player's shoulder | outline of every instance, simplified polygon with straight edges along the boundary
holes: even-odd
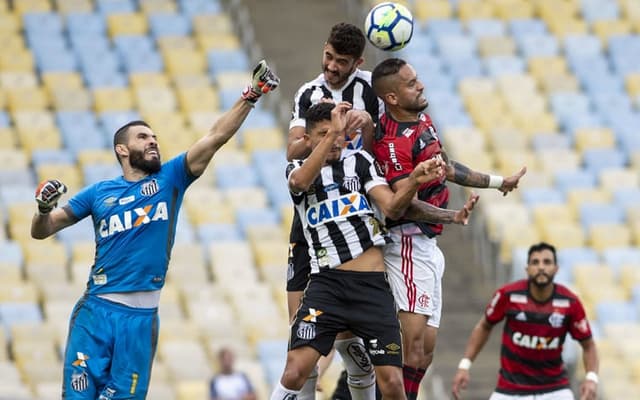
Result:
[[[301,93],[309,89],[321,86],[325,83],[324,74],[321,73],[316,77],[310,80],[305,82],[299,87],[297,93]]]
[[[506,294],[518,293],[522,293],[525,294],[528,290],[528,281],[523,279],[524,280],[520,280],[508,283],[502,286],[499,290]]]
[[[358,79],[366,81],[370,86],[371,83],[371,78],[372,74],[371,71],[365,70],[357,69],[355,73],[355,78]]]
[[[555,287],[555,296],[558,297],[566,298],[572,300],[577,300],[578,298],[577,294],[572,291],[571,289],[564,285],[559,283],[554,283]]]

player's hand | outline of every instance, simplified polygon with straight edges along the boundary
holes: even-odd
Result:
[[[414,169],[411,174],[416,181],[420,184],[428,182],[434,180],[438,179],[442,179],[445,175],[446,171],[446,165],[441,157],[434,157],[418,164]]]
[[[277,88],[280,82],[279,78],[271,69],[268,65],[265,60],[261,60],[254,69],[252,73],[252,80],[250,85],[246,87],[242,93],[242,98],[251,104],[255,104],[262,94],[265,94]]]
[[[347,112],[347,124],[345,128],[346,132],[350,134],[351,133],[359,129],[361,129],[373,123],[372,120],[371,115],[367,112],[363,110],[356,110],[352,109]]]
[[[479,195],[472,192],[469,197],[462,209],[458,210],[455,214],[454,219],[454,223],[458,224],[467,225],[470,216],[475,205],[479,199]]]
[[[455,400],[459,400],[462,399],[461,394],[461,390],[466,389],[470,380],[470,375],[468,370],[462,369],[458,369],[454,378],[452,386],[452,393]]]
[[[584,380],[580,387],[580,400],[597,400],[597,383],[590,380]]]
[[[352,106],[349,102],[343,101],[338,103],[331,111],[331,128],[330,133],[335,135],[339,135],[344,134],[347,123],[347,113],[351,110]]]
[[[521,177],[524,176],[527,170],[526,166],[522,167],[520,171],[513,175],[508,177],[505,177],[502,184],[498,190],[505,196],[510,192],[518,187],[518,184]]]
[[[56,207],[59,199],[67,190],[67,187],[61,182],[57,180],[45,180],[40,183],[35,192],[35,199],[38,205],[39,212],[42,214],[48,214],[52,209]]]

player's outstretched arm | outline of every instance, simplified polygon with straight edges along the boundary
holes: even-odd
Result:
[[[521,177],[525,175],[527,168],[523,167],[517,172],[509,177],[505,177],[483,173],[473,170],[467,166],[457,161],[448,159],[446,153],[443,152],[443,155],[447,161],[447,168],[446,172],[447,180],[458,184],[462,186],[480,188],[495,188],[505,195],[517,188]]]
[[[598,379],[599,361],[595,342],[592,338],[579,342],[583,350],[583,358],[584,368],[587,373],[580,387],[580,400],[596,400],[598,389]]]
[[[469,370],[472,362],[483,348],[489,337],[493,327],[483,316],[475,326],[468,340],[464,355],[459,364],[458,369],[452,383],[452,392],[454,399],[458,400],[462,398],[461,391],[467,387],[470,380]]]
[[[31,232],[32,239],[44,239],[64,228],[76,222],[76,220],[63,209],[56,208],[59,199],[67,190],[66,186],[61,182],[57,180],[45,180],[39,184],[35,192],[35,199],[38,206],[38,211],[32,219]]]
[[[457,210],[444,209],[414,198],[403,217],[410,220],[430,223],[455,224],[467,225],[472,211],[479,199],[477,194],[471,193],[471,194],[462,208]]]
[[[193,175],[198,176],[202,174],[212,158],[219,148],[227,142],[238,130],[255,104],[262,95],[278,87],[279,79],[263,59],[253,70],[251,84],[242,92],[241,96],[235,104],[218,119],[210,129],[208,134],[203,137],[190,147],[187,154],[187,163],[190,171]]]

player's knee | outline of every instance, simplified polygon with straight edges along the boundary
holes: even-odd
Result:
[[[380,391],[385,399],[389,398],[393,399],[398,398],[404,398],[404,385],[403,378],[401,374],[387,374],[376,380]]]
[[[282,376],[281,382],[283,386],[289,389],[294,390],[300,390],[309,377],[309,373],[305,375],[301,369],[294,366],[287,365],[285,369]]]

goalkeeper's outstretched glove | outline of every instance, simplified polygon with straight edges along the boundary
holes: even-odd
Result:
[[[45,180],[40,183],[35,192],[35,199],[37,203],[40,214],[48,214],[55,208],[60,197],[67,191],[67,187],[61,182],[57,180]]]
[[[252,82],[242,91],[242,98],[251,104],[255,104],[262,94],[267,93],[272,90],[276,89],[280,81],[279,77],[275,74],[267,64],[265,60],[261,60],[254,69],[252,73]]]

